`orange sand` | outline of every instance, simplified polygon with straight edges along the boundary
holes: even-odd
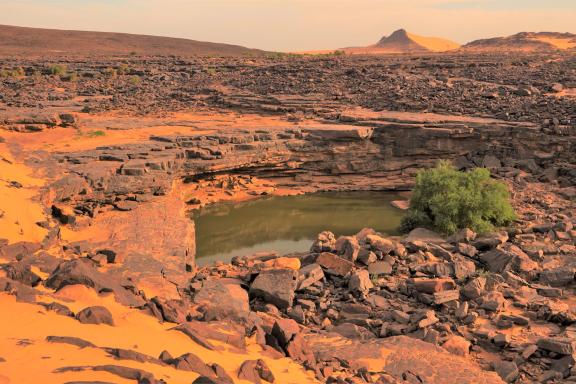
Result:
[[[407,33],[409,38],[418,44],[424,47],[433,52],[443,52],[457,49],[461,46],[456,43],[446,39],[435,37],[425,37],[417,35],[411,33]]]
[[[44,340],[49,335],[78,337],[100,346],[130,349],[156,357],[165,349],[175,356],[191,351],[208,363],[219,362],[233,378],[243,360],[263,358],[273,371],[278,382],[287,384],[316,383],[311,373],[305,372],[303,368],[287,358],[275,360],[262,356],[260,346],[251,344],[244,355],[216,341],[211,342],[224,349],[220,351],[210,351],[196,344],[181,332],[167,330],[175,324],[160,324],[155,318],[117,304],[112,297],[101,297],[85,286],[69,286],[56,295],[58,300],[76,311],[90,305],[105,305],[113,314],[116,326],[82,324],[73,319],[46,311],[40,306],[16,302],[14,297],[0,293],[0,305],[2,312],[0,319],[0,356],[7,360],[0,364],[0,383],[37,384],[39,378],[46,384],[77,380],[101,380],[122,383],[134,383],[106,373],[89,371],[79,372],[55,373],[55,369],[67,366],[113,364],[146,370],[170,383],[191,383],[198,375],[192,372],[179,371],[171,367],[125,360],[115,360],[100,349],[90,348],[80,349],[72,345],[48,343]],[[17,344],[22,340],[28,340],[32,343],[25,346]],[[237,379],[236,383],[249,383]],[[75,302],[65,302],[71,299]]]
[[[43,210],[39,202],[34,200],[45,181],[31,176],[31,170],[25,165],[13,158],[8,148],[6,143],[0,143],[0,238],[5,238],[11,243],[22,241],[40,242],[44,237],[47,231],[34,223],[45,220]],[[22,184],[23,188],[15,188],[8,185],[12,180]]]

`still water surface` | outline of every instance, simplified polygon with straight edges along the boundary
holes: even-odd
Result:
[[[197,263],[202,266],[218,260],[228,261],[234,256],[244,256],[260,252],[275,251],[281,254],[305,251],[309,249],[316,235],[324,230],[329,230],[338,235],[353,235],[363,228],[368,227],[390,235],[396,234],[403,212],[389,205],[391,201],[402,199],[398,194],[386,192],[328,192],[304,195],[281,197],[270,197],[239,203],[223,203],[207,206],[194,214],[196,229]]]

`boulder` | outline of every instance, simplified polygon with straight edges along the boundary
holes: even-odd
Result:
[[[365,340],[374,339],[376,336],[370,331],[366,328],[352,323],[343,323],[338,325],[331,328],[331,332],[334,332],[348,339],[359,340]]]
[[[538,348],[548,351],[557,353],[561,355],[571,355],[576,353],[576,340],[568,338],[542,338],[537,341]]]
[[[257,384],[261,384],[263,381],[271,383],[275,383],[275,377],[270,369],[263,360],[259,359],[257,360],[248,360],[243,363],[240,367],[238,374],[238,378],[242,380],[246,380],[252,383]]]
[[[216,378],[215,373],[210,366],[203,362],[199,357],[192,353],[187,353],[175,359],[174,359],[172,363],[176,369],[180,370],[189,371],[195,372],[201,375],[211,378]]]
[[[489,292],[481,297],[479,300],[480,304],[480,307],[489,311],[496,312],[505,309],[507,302],[502,293],[497,291],[492,291],[494,292]]]
[[[494,369],[503,380],[508,383],[512,383],[517,379],[519,375],[519,371],[518,367],[515,362],[509,361],[501,361],[494,363]]]
[[[34,287],[40,283],[42,279],[37,275],[31,271],[30,265],[22,262],[17,262],[6,265],[4,268],[7,277],[13,280],[29,286]]]
[[[471,258],[475,256],[477,254],[478,250],[472,245],[460,242],[456,244],[456,251],[465,256],[471,257]]]
[[[328,273],[339,276],[345,276],[349,274],[354,267],[354,263],[344,259],[332,253],[324,252],[316,258],[316,263],[326,270]]]
[[[485,251],[494,248],[507,242],[509,237],[505,230],[500,232],[496,232],[484,235],[476,239],[472,244],[475,248],[481,251]]]
[[[539,279],[541,283],[547,284],[553,287],[562,287],[574,282],[575,278],[575,274],[576,268],[564,267],[561,267],[549,270],[540,272]]]
[[[286,354],[294,360],[301,363],[305,364],[309,367],[314,367],[316,360],[308,343],[305,339],[302,334],[296,334],[290,343],[286,347]]]
[[[73,345],[78,347],[82,349],[90,347],[96,348],[96,345],[86,340],[80,338],[68,336],[47,336],[45,341],[52,343],[57,343]]]
[[[452,335],[445,342],[442,347],[451,353],[455,355],[461,356],[465,356],[469,355],[471,344],[469,341],[460,336]]]
[[[62,261],[45,282],[46,287],[58,290],[68,285],[81,284],[92,288],[99,293],[104,292],[113,292],[117,301],[123,305],[134,306],[140,306],[144,304],[144,299],[125,287],[130,287],[133,285],[125,280],[114,276],[108,273],[102,273],[97,270],[94,262],[86,258]]]
[[[288,319],[277,319],[272,328],[271,334],[277,339],[281,347],[285,348],[295,335],[299,333],[300,331],[299,325],[294,320]]]
[[[204,317],[205,321],[231,319],[243,319],[247,318],[250,311],[248,292],[238,284],[222,281],[221,279],[207,280],[194,296],[194,303],[204,306]]]
[[[390,254],[394,249],[394,242],[388,239],[382,237],[378,235],[372,234],[374,235],[366,235],[366,243],[369,244],[371,249],[379,252],[383,255]]]
[[[369,274],[377,277],[386,275],[390,275],[392,272],[392,266],[389,262],[385,261],[376,261],[368,266],[368,270]]]
[[[310,251],[314,253],[331,252],[334,248],[336,241],[335,235],[329,231],[322,231],[317,237],[311,247]]]
[[[324,279],[324,273],[320,265],[316,263],[312,263],[303,267],[299,270],[298,276],[298,280],[297,289],[302,290],[306,288],[323,279]]]
[[[426,243],[439,244],[446,242],[446,241],[442,236],[437,233],[427,229],[423,228],[415,228],[408,234],[404,240],[406,242],[422,241]]]
[[[188,305],[182,300],[178,300],[172,299],[168,300],[158,297],[153,297],[148,304],[151,308],[153,313],[158,313],[162,319],[159,320],[175,323],[181,323],[187,321],[188,311]]]
[[[102,306],[91,306],[93,307],[88,307],[82,310],[76,314],[76,319],[82,323],[87,324],[104,324],[108,325],[113,326],[114,324],[113,318],[111,312],[106,308]]]
[[[342,236],[337,239],[334,248],[337,254],[347,260],[353,262],[357,259],[360,249],[360,247],[357,238],[354,236]]]
[[[477,277],[469,282],[461,288],[461,292],[463,296],[467,298],[472,300],[477,298],[481,296],[485,293],[486,281],[486,277]]]
[[[409,281],[418,292],[432,294],[437,292],[456,289],[456,283],[450,278],[439,278],[435,279],[419,278],[414,278]]]
[[[288,269],[277,269],[275,270],[266,270],[261,272],[254,281],[249,289],[250,297],[257,297],[261,298],[265,301],[275,305],[281,309],[286,309],[292,306],[298,277],[298,273],[296,271]]]
[[[301,267],[301,263],[299,259],[294,257],[278,257],[263,262],[255,266],[255,270],[259,271],[267,269],[290,269],[298,271]]]
[[[436,305],[437,303],[437,305],[459,300],[460,296],[460,291],[457,289],[453,290],[446,290],[433,293],[433,300]]]
[[[406,377],[413,378],[415,383],[438,384],[503,384],[501,378],[494,372],[485,371],[473,361],[467,358],[447,352],[444,348],[413,338],[405,336],[395,336],[382,339],[354,340],[335,337],[333,334],[325,335],[308,335],[310,345],[313,351],[320,361],[335,359],[342,361],[353,369],[360,370],[370,373],[386,372],[399,382],[407,382]]]
[[[477,236],[475,232],[468,228],[464,228],[449,237],[448,236],[447,242],[454,244],[461,243],[468,243],[474,240]]]
[[[348,286],[351,291],[368,292],[374,286],[370,278],[369,271],[362,269],[364,270],[359,270],[353,273],[350,278]]]
[[[499,248],[480,254],[480,260],[486,264],[491,272],[501,273],[510,270],[521,272],[528,272],[538,268],[538,264],[535,262],[525,253],[521,249],[515,245],[509,243]]]

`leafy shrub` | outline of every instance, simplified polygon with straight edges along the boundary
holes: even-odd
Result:
[[[106,77],[112,78],[116,78],[118,74],[117,69],[109,67],[105,69],[104,70],[103,72]]]
[[[66,73],[67,72],[67,68],[65,65],[55,64],[56,65],[51,65],[49,68],[49,73],[53,75],[62,75]]]
[[[417,174],[416,183],[411,200],[409,211],[402,221],[401,230],[406,232],[418,227],[426,227],[447,234],[451,234],[462,228],[468,227],[479,233],[489,232],[496,226],[508,225],[516,217],[510,202],[509,192],[505,184],[492,179],[488,170],[483,168],[477,168],[468,172],[459,172],[448,162],[442,161],[435,168],[421,171]]]
[[[73,72],[69,72],[61,75],[60,76],[61,81],[68,82],[73,82],[77,81],[78,77],[77,73]]]
[[[21,77],[25,76],[25,72],[23,68],[21,67],[17,67],[19,68],[11,69],[4,69],[0,70],[0,77],[10,77],[12,78]]]
[[[93,130],[88,133],[88,137],[92,137],[91,138],[95,137],[99,137],[104,136],[106,135],[105,131],[99,130]]]

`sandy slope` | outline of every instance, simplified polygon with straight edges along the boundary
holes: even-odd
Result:
[[[54,372],[58,367],[111,364],[142,369],[154,374],[156,378],[163,378],[169,383],[190,383],[199,375],[192,372],[180,371],[168,366],[124,360],[115,360],[102,350],[90,347],[82,349],[71,345],[50,343],[45,340],[47,336],[71,336],[81,338],[101,347],[113,347],[130,349],[156,357],[165,349],[175,356],[192,352],[208,363],[216,362],[225,368],[232,377],[236,377],[237,370],[244,360],[263,358],[273,371],[278,382],[287,384],[316,383],[313,377],[290,359],[284,358],[276,360],[262,356],[260,347],[252,343],[244,354],[216,341],[210,341],[215,345],[222,347],[223,351],[210,351],[194,343],[181,332],[167,330],[175,324],[160,324],[155,318],[117,304],[112,297],[100,297],[92,290],[83,286],[70,286],[63,289],[56,295],[57,301],[64,303],[75,311],[91,305],[105,305],[113,314],[116,326],[82,324],[74,319],[46,311],[41,306],[16,302],[15,297],[0,293],[0,305],[2,312],[0,319],[0,356],[7,361],[0,363],[0,383],[27,384],[36,384],[41,377],[44,384],[60,384],[67,381],[90,380],[108,381],[120,384],[135,383],[106,373],[89,371],[60,373]],[[237,383],[249,383],[238,379]]]
[[[36,197],[45,181],[31,176],[32,170],[12,156],[6,143],[0,143],[0,238],[6,239],[11,243],[20,241],[41,242],[47,231],[34,223],[45,220],[43,210]],[[15,187],[13,182],[20,183],[22,187]]]
[[[530,39],[533,40],[538,41],[550,44],[557,48],[562,50],[576,48],[576,39],[560,38],[549,37],[543,36],[537,36]]]
[[[451,50],[458,49],[460,45],[450,40],[436,37],[426,37],[408,33],[408,37],[412,40],[419,45],[433,52],[442,52]]]

